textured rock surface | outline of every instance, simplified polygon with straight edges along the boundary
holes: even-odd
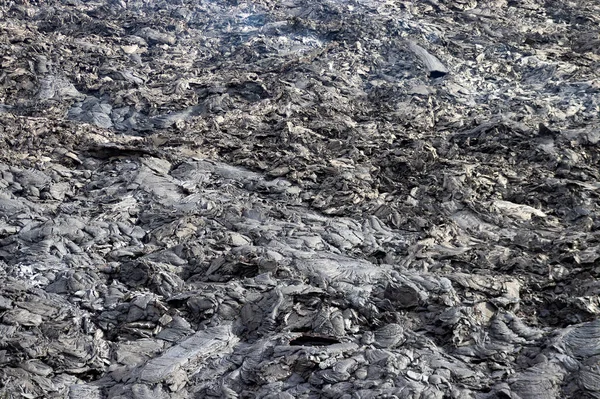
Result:
[[[69,1],[10,1],[0,6],[0,397],[57,398],[581,398],[600,398],[599,246],[599,21],[598,2],[470,1],[163,1]]]

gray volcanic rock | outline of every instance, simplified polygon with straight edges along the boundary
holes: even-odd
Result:
[[[599,97],[598,2],[516,1],[254,1],[14,1],[0,3],[0,346],[0,397],[51,398],[541,398],[600,398],[599,268]]]

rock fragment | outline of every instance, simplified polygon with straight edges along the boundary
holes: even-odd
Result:
[[[430,78],[439,78],[444,76],[448,74],[449,70],[439,61],[439,59],[431,54],[425,49],[414,42],[410,41],[408,45],[409,49],[423,62]]]

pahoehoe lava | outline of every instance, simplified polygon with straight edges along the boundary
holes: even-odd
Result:
[[[0,398],[140,399],[211,398],[283,399],[294,398],[468,398],[477,399],[600,398],[599,170],[600,112],[600,5],[599,1],[469,0],[386,1],[382,0],[169,0],[13,0],[0,3]]]

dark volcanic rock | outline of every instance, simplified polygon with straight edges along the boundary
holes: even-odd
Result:
[[[533,398],[600,398],[598,294],[600,156],[598,2],[470,1],[182,1],[71,1],[9,1],[0,3],[0,297],[0,397],[53,398]]]

